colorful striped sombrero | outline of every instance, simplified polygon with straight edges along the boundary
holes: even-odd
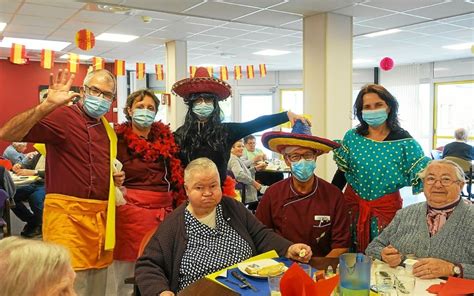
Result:
[[[267,132],[262,135],[262,143],[266,148],[281,154],[283,149],[290,146],[295,146],[312,149],[317,151],[321,154],[326,153],[336,148],[340,148],[340,144],[325,138],[312,136],[310,127],[298,120],[295,124],[291,133],[285,132]]]

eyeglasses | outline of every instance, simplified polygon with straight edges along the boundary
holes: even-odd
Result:
[[[115,94],[110,92],[103,91],[93,86],[85,86],[85,89],[87,93],[93,96],[102,97],[104,98],[112,101],[115,97]]]
[[[293,162],[295,162],[301,160],[301,158],[304,158],[306,160],[315,160],[316,156],[316,154],[312,152],[307,152],[303,154],[294,153],[292,154],[287,154],[288,159]]]
[[[447,177],[441,177],[441,179],[436,179],[435,177],[429,176],[424,179],[425,184],[430,185],[434,185],[438,180],[441,184],[441,185],[446,187],[458,182],[458,180],[452,180],[451,178]]]

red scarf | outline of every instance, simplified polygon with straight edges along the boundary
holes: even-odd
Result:
[[[389,194],[387,194],[374,200],[370,201],[362,199],[352,188],[350,185],[347,185],[344,195],[347,205],[353,213],[353,220],[358,212],[358,219],[356,224],[357,242],[357,252],[364,252],[370,241],[370,223],[372,217],[377,217],[379,232],[389,224],[398,210],[402,208],[402,200],[399,191]],[[353,224],[355,221],[351,221]]]
[[[134,133],[130,123],[128,122],[116,126],[116,134],[123,137],[130,151],[132,151],[133,156],[137,157],[146,162],[154,162],[158,160],[164,160],[171,170],[171,183],[177,196],[175,198],[178,205],[187,199],[183,188],[184,181],[183,177],[184,173],[179,157],[178,159],[179,147],[175,142],[174,137],[168,125],[163,124],[161,121],[152,124],[148,139],[143,138]]]

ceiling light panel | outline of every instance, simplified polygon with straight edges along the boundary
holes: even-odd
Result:
[[[25,45],[26,49],[34,50],[49,49],[56,51],[60,51],[67,47],[67,46],[71,44],[70,42],[55,41],[47,40],[33,39],[21,38],[17,38],[5,37],[0,43],[0,47],[11,47],[12,43],[15,43]]]

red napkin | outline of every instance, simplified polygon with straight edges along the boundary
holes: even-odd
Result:
[[[438,284],[430,286],[427,290],[428,292],[437,294],[440,296],[459,296],[474,293],[474,280],[465,279],[461,278],[449,277],[447,283]]]
[[[282,296],[310,296],[314,295],[323,296],[329,296],[335,288],[339,282],[339,277],[338,275],[329,279],[315,282],[308,276],[298,264],[293,263],[289,269],[285,273],[281,280],[280,285],[280,289]]]

